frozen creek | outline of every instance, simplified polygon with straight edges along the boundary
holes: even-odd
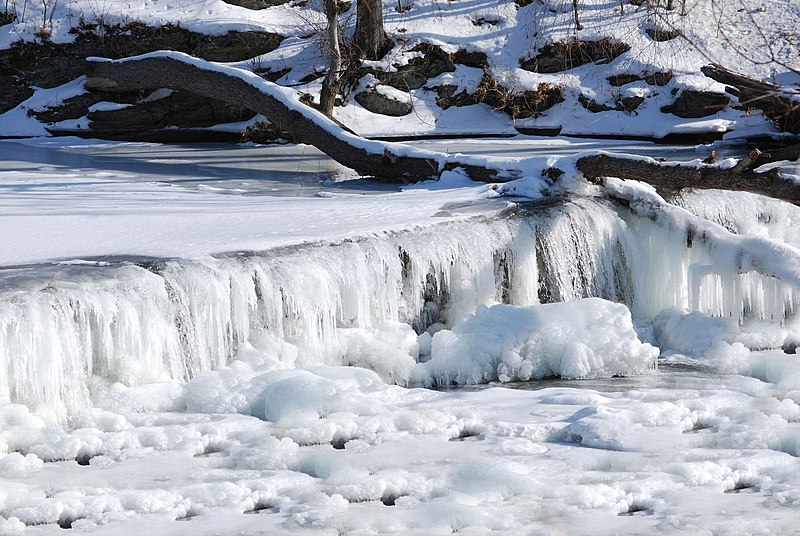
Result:
[[[588,198],[526,205],[416,228],[253,252],[182,259],[104,257],[49,264],[20,264],[0,270],[0,534],[53,534],[68,529],[110,534],[398,534],[785,534],[794,531],[800,505],[800,369],[791,351],[800,339],[794,317],[800,296],[775,280],[736,272],[715,262],[703,246],[688,247],[685,233],[660,227],[607,200]],[[792,210],[748,197],[685,197],[684,205],[741,233],[761,233],[797,245]]]

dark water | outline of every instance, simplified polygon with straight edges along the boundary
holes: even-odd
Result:
[[[529,391],[536,391],[551,388],[565,388],[603,392],[627,392],[641,390],[663,389],[670,390],[703,390],[713,388],[717,389],[726,383],[725,378],[730,376],[731,380],[740,376],[724,374],[713,368],[700,365],[674,364],[660,363],[657,371],[652,374],[639,376],[584,379],[574,379],[548,378],[537,380],[504,383],[492,382],[486,384],[444,387],[436,390],[449,391],[477,391],[495,387]]]

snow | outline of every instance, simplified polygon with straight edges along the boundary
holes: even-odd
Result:
[[[0,410],[0,516],[4,533],[47,534],[58,524],[99,534],[196,532],[406,534],[465,532],[516,534],[536,526],[597,534],[704,531],[733,534],[726,511],[742,512],[736,530],[790,531],[796,518],[800,370],[791,355],[773,349],[800,339],[794,320],[770,321],[770,311],[797,303],[792,294],[743,275],[739,291],[766,301],[748,313],[747,324],[708,315],[743,306],[707,276],[696,290],[689,281],[670,283],[674,297],[652,288],[653,269],[635,262],[641,255],[674,275],[696,263],[714,264],[724,279],[735,277],[723,251],[697,243],[686,260],[685,235],[677,222],[673,230],[633,218],[626,221],[599,198],[582,199],[532,220],[496,219],[495,191],[453,172],[401,192],[363,194],[333,182],[305,186],[300,197],[276,198],[264,180],[284,195],[297,192],[288,178],[230,170],[232,157],[315,171],[337,169],[306,148],[207,147],[208,154],[161,146],[61,139],[3,143],[17,159],[7,161],[8,223],[53,219],[47,233],[4,236],[4,251],[29,268],[6,268],[1,348],[14,344],[18,369],[0,368],[15,379]],[[278,209],[280,203],[298,210],[275,221],[289,236],[259,240],[307,241],[317,229],[291,236],[286,227],[300,227],[315,203],[348,200],[335,218],[359,240],[282,249],[274,256],[209,257],[217,240],[233,251],[237,238],[263,229],[258,210],[248,210],[249,226],[236,219],[247,207]],[[745,197],[692,194],[682,203],[740,232],[792,243],[796,209]],[[591,142],[512,140],[497,142],[497,152],[556,152],[591,148]],[[153,272],[108,257],[106,250],[131,253],[143,243],[173,259]],[[594,298],[537,306],[539,270],[549,274],[551,291],[569,301],[587,291],[632,302],[627,306]],[[447,379],[503,380],[485,389],[435,391],[414,386]],[[398,233],[379,219],[394,202],[399,213],[416,215],[414,232]],[[427,141],[422,146],[484,153],[487,141]],[[111,224],[111,215],[129,222],[112,243],[98,240],[97,228]],[[180,225],[163,223],[169,209],[205,241],[190,247]],[[748,199],[773,219],[727,209],[725,204]],[[441,311],[424,289],[448,287],[450,306]],[[189,362],[174,323],[178,317],[193,335]],[[623,247],[633,282],[620,281],[616,247]],[[508,277],[511,305],[498,305],[498,286]],[[433,322],[419,335],[409,326],[419,314]],[[98,347],[88,336],[94,325],[109,334]],[[64,261],[46,268],[34,263],[52,259],[61,250]],[[543,253],[537,253],[532,228],[541,229]],[[147,222],[160,220],[169,232],[149,230]],[[563,378],[519,383],[521,379],[556,375]],[[78,225],[62,218],[71,204]],[[666,357],[654,372],[655,347]],[[508,258],[507,277],[493,263]],[[648,310],[665,311],[649,325]],[[257,313],[269,330],[250,323]],[[51,237],[62,226],[71,234]],[[398,247],[409,256],[398,264]],[[645,255],[636,248],[658,246]],[[579,230],[596,228],[593,238]]]
[[[472,392],[438,392],[385,385],[372,373],[359,368],[321,367],[300,371],[274,371],[262,378],[263,397],[253,416],[230,414],[171,414],[123,419],[116,430],[82,429],[60,436],[60,445],[75,444],[89,459],[89,466],[78,466],[74,461],[50,462],[24,486],[11,484],[1,506],[11,517],[5,524],[25,534],[46,534],[47,525],[22,527],[20,521],[71,521],[74,530],[105,534],[129,534],[144,528],[157,535],[190,529],[200,534],[213,534],[222,529],[271,534],[340,532],[434,534],[452,531],[513,533],[539,526],[546,533],[552,526],[594,534],[645,533],[666,525],[668,533],[711,530],[728,535],[757,525],[767,534],[791,529],[796,517],[796,477],[793,442],[798,436],[791,422],[800,416],[800,407],[790,399],[776,400],[770,387],[738,376],[710,385],[703,375],[681,388],[670,384],[676,373],[662,372],[662,380],[645,380],[630,392],[601,392],[589,388],[551,387],[533,392],[495,388]],[[44,434],[16,442],[16,448],[37,451]],[[734,530],[725,511],[741,512]],[[47,494],[37,490],[37,482],[50,482]],[[61,456],[73,455],[74,450],[62,447]]]
[[[441,385],[483,383],[487,381],[524,381],[554,376],[573,379],[642,374],[655,369],[658,350],[648,344],[642,344],[635,333],[627,307],[596,298],[528,307],[497,305],[490,308],[480,307],[474,315],[457,324],[450,330],[440,330],[433,336],[430,360],[424,366],[429,378],[426,382]]]
[[[334,111],[337,118],[363,136],[404,136],[474,134],[515,134],[517,128],[562,128],[562,134],[617,134],[658,137],[673,133],[748,132],[752,135],[777,135],[778,131],[759,115],[731,108],[703,120],[683,119],[659,111],[685,89],[723,93],[725,87],[698,73],[701,66],[716,62],[748,75],[778,82],[791,94],[796,94],[796,75],[800,57],[792,37],[800,21],[800,12],[793,0],[749,0],[742,9],[712,0],[692,1],[686,16],[649,5],[626,5],[622,14],[618,2],[587,0],[580,5],[582,30],[576,31],[569,1],[535,1],[520,9],[512,0],[504,0],[491,6],[443,4],[434,0],[415,0],[399,11],[397,2],[384,5],[384,26],[396,45],[385,58],[368,64],[388,71],[399,69],[421,53],[412,49],[422,43],[434,44],[451,53],[463,50],[487,55],[486,73],[514,93],[536,90],[540,83],[560,86],[565,101],[535,117],[515,119],[484,104],[443,110],[435,104],[437,85],[450,84],[474,92],[485,70],[457,64],[455,72],[440,74],[421,88],[399,95],[414,105],[414,112],[398,119],[369,113],[350,97]],[[81,24],[122,25],[139,22],[154,26],[170,24],[212,36],[232,31],[267,31],[286,37],[275,51],[229,65],[243,69],[292,70],[278,80],[291,91],[318,93],[321,80],[305,80],[307,75],[324,71],[326,63],[319,36],[323,34],[324,20],[319,2],[291,3],[256,11],[228,4],[221,0],[195,0],[169,3],[147,0],[128,2],[73,0],[69,2],[11,3],[18,20],[0,28],[0,50],[19,42],[40,41],[43,26],[54,44],[70,43],[76,38],[69,30]],[[532,73],[520,68],[520,60],[533,56],[548,43],[608,38],[623,41],[632,48],[608,64],[588,64],[559,73]],[[24,115],[30,104],[24,104],[0,116],[0,132],[4,135],[45,135],[37,121]],[[613,107],[625,96],[643,96],[645,101],[634,111],[589,112],[577,101],[581,94]],[[638,75],[670,71],[674,77],[660,88],[638,80],[621,87],[611,86],[606,77],[617,74]],[[653,41],[644,30],[653,26],[678,30],[684,36],[665,42]],[[342,17],[345,34],[353,32],[353,13]],[[379,92],[396,92],[392,89],[378,84]],[[62,128],[77,126],[66,122]]]
[[[325,190],[334,194],[328,197],[280,197],[256,195],[233,195],[220,176],[250,157],[262,162],[275,158],[286,159],[289,172],[296,172],[306,155],[319,160],[321,154],[309,146],[296,149],[244,149],[219,161],[209,154],[207,164],[198,168],[189,164],[196,155],[187,150],[185,160],[155,150],[148,156],[148,144],[105,143],[97,158],[124,151],[131,156],[117,163],[126,169],[97,169],[98,162],[91,162],[89,169],[78,169],[87,161],[65,157],[62,165],[36,161],[48,157],[46,152],[31,150],[21,141],[5,141],[1,147],[8,159],[0,172],[0,182],[5,192],[0,203],[0,226],[3,230],[3,266],[61,259],[77,259],[105,255],[126,255],[160,257],[197,257],[228,251],[263,250],[313,239],[334,240],[371,232],[398,230],[413,225],[426,226],[443,220],[442,206],[446,203],[470,202],[492,195],[488,186],[474,183],[470,187],[436,191],[420,190],[377,196],[365,204],[362,195],[336,191],[336,185],[319,184],[318,170],[347,177],[350,173],[328,159],[299,175],[298,185],[288,184],[289,190],[312,194]],[[187,178],[202,184],[193,174],[199,173],[225,187],[222,191],[204,188],[185,188],[180,178],[148,180],[147,170],[189,174]],[[65,140],[64,153],[92,155],[95,146],[75,140]],[[245,175],[245,183],[269,191],[271,184],[256,169]],[[469,212],[451,210],[449,219],[470,218]],[[504,207],[506,202],[485,202],[490,212]],[[275,181],[276,192],[283,188],[285,177]]]
[[[795,287],[739,270],[737,250],[774,251],[790,271],[797,208],[751,196],[693,193],[651,222],[651,211],[665,211],[656,194],[630,184],[616,192],[641,205],[641,216],[606,201],[599,188],[585,185],[564,166],[597,142],[518,137],[510,140],[420,141],[420,148],[471,155],[495,151],[530,175],[506,186],[511,191],[533,191],[544,205],[533,209],[455,171],[403,190],[334,179],[349,173],[306,146],[204,146],[200,148],[62,139],[5,141],[0,329],[0,527],[7,534],[48,534],[62,526],[96,534],[259,533],[430,534],[460,532],[515,534],[537,527],[593,534],[714,531],[733,535],[726,511],[743,512],[735,530],[791,531],[797,515],[800,370],[789,351],[800,341]],[[564,187],[578,196],[570,202],[544,197],[550,187],[534,175],[561,156]],[[714,239],[686,249],[686,224],[707,226]],[[540,304],[540,276],[559,303]],[[708,149],[691,147],[682,156],[694,158]],[[662,152],[647,143],[632,152]],[[453,381],[482,387],[450,389]],[[702,222],[691,210],[720,223]]]

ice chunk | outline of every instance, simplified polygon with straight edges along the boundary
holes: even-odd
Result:
[[[639,340],[634,330],[629,310],[623,305],[595,297],[578,301],[521,307],[502,305],[480,308],[477,312],[449,330],[442,330],[433,336],[431,361],[418,366],[419,381],[424,384],[472,384],[495,380],[508,381],[536,379],[552,376],[567,378],[590,378],[640,374],[654,370],[658,349]]]
[[[686,355],[695,356],[701,356],[720,344],[733,342],[738,330],[737,320],[730,318],[708,317],[699,312],[684,314],[680,311],[675,309],[667,309],[658,314],[653,322],[653,330],[656,340],[661,348]]]
[[[23,455],[17,452],[13,452],[0,459],[0,475],[4,478],[24,478],[41,471],[43,467],[44,462],[34,454]]]

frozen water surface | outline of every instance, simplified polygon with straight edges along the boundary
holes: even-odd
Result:
[[[687,243],[686,232],[637,216],[621,204],[593,195],[516,206],[486,186],[450,180],[406,189],[366,181],[338,182],[345,170],[302,147],[171,146],[42,140],[1,143],[0,285],[0,534],[50,535],[68,530],[104,535],[362,534],[792,534],[800,512],[800,377],[796,289],[772,278],[743,273],[711,243]],[[687,194],[679,203],[737,233],[764,236],[785,244],[798,244],[796,209],[751,195]],[[536,149],[525,139],[493,141],[495,153],[583,151],[597,142],[552,140]],[[486,153],[486,140],[420,142],[425,147]]]

